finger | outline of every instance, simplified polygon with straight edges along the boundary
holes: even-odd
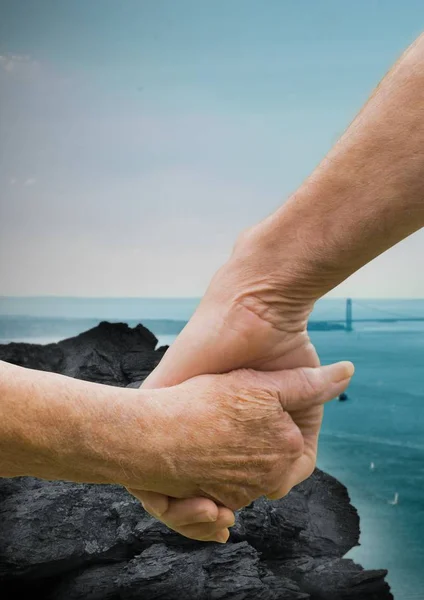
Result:
[[[168,527],[187,538],[202,541],[216,541],[223,542],[227,541],[229,534],[228,526],[229,528],[235,524],[235,518],[233,512],[220,506],[219,512],[223,514],[219,514],[216,522],[212,523],[194,523],[182,526],[174,526],[168,522],[165,523]]]
[[[218,516],[217,520],[215,524],[217,529],[220,528],[226,528],[231,527],[235,525],[235,515],[233,511],[226,507],[220,506],[218,508]]]
[[[189,525],[181,529],[179,533],[190,539],[201,541],[205,541],[225,543],[229,539],[230,533],[228,528],[224,528],[217,530],[212,526],[215,524],[203,524],[201,525]]]
[[[280,401],[283,408],[290,413],[324,403],[336,397],[346,389],[354,372],[354,367],[352,363],[347,361],[343,361],[335,364],[314,368],[307,367],[289,370],[271,374],[268,376],[273,378],[274,384],[278,386],[279,390]]]
[[[213,502],[205,498],[191,499],[176,499],[168,498],[168,510],[159,517],[150,506],[147,512],[164,523],[171,529],[188,538],[203,541],[212,541],[224,543],[228,540],[229,534],[228,527],[235,525],[235,515],[230,509],[221,506],[217,507]],[[204,501],[212,504],[217,513],[216,520],[210,523],[210,516],[212,511],[196,513],[196,509],[205,508]],[[138,498],[139,494],[133,494],[138,490],[131,490],[130,492]],[[144,496],[146,492],[141,493]],[[196,522],[198,518],[200,522]],[[188,523],[184,523],[187,519]]]
[[[145,510],[157,518],[160,518],[168,509],[170,498],[166,495],[154,492],[135,489],[133,488],[127,488],[129,492],[139,500],[142,504]]]
[[[187,525],[199,523],[215,523],[215,529],[232,526],[236,520],[233,511],[223,506],[218,506],[211,500],[203,497],[186,499],[176,499],[153,492],[148,492],[130,489],[129,491],[142,502],[144,508],[148,513],[162,521],[173,529],[178,530]],[[162,511],[164,506],[166,506],[166,510]]]
[[[170,527],[175,528],[197,523],[213,523],[217,520],[219,511],[217,505],[211,500],[204,498],[176,499],[169,498],[168,509],[159,518]],[[150,512],[148,506],[144,505],[147,511]]]
[[[219,507],[219,513],[216,522],[212,523],[193,523],[179,527],[171,527],[184,536],[202,540],[213,537],[219,532],[235,525],[235,516],[232,511],[224,507]]]

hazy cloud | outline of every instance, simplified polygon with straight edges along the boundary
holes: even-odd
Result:
[[[40,65],[38,61],[34,59],[29,55],[15,54],[2,54],[0,57],[0,71],[10,76],[15,76],[22,77],[33,76],[39,71]]]

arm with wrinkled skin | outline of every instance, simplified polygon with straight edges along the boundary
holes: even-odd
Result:
[[[219,515],[212,500],[236,510],[264,494],[272,491],[303,450],[304,439],[287,411],[311,405],[319,406],[345,389],[354,370],[349,362],[316,369],[300,369],[266,374],[245,370],[223,375],[204,375],[167,389],[155,390],[124,389],[82,381],[51,373],[35,371],[0,362],[0,477],[28,476],[92,483],[116,483],[126,486],[136,495],[144,490],[180,498],[207,497],[212,508],[198,512],[199,520],[210,525],[204,538],[223,541],[216,532],[233,523],[233,515],[227,508]]]

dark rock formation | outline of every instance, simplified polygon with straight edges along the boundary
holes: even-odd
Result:
[[[44,481],[32,478],[0,479],[0,598],[29,594],[49,600],[164,600],[178,598],[182,600],[220,599],[251,600],[390,600],[392,596],[384,579],[386,571],[365,571],[350,560],[342,559],[347,551],[359,542],[359,520],[356,510],[350,505],[347,489],[330,476],[318,470],[309,479],[295,489],[285,498],[275,503],[261,498],[239,512],[227,545],[196,542],[182,537],[148,515],[137,500],[119,486],[91,485]],[[163,355],[155,349],[158,340],[142,326],[131,329],[122,324],[103,324],[75,338],[46,346],[15,344],[0,346],[0,359],[23,365],[67,374],[90,380],[137,387]]]
[[[124,386],[135,380],[143,380],[158,363],[167,347],[163,347],[155,351],[158,340],[147,328],[140,324],[131,329],[127,324],[121,323],[112,324],[107,322],[101,322],[98,326],[75,337],[64,340],[56,344],[43,345],[23,343],[11,343],[0,346],[0,359],[21,366],[59,373],[85,380],[120,386]]]

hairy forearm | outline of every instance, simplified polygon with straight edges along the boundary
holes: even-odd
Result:
[[[275,281],[291,281],[293,294],[315,300],[333,288],[362,266],[424,225],[424,36],[421,36],[407,51],[383,80],[357,117],[333,149],[301,187],[281,209],[252,230],[248,236],[262,256],[263,268],[272,275],[277,267]]]
[[[142,399],[138,390],[126,390],[77,380],[59,375],[31,370],[0,362],[0,476],[8,477],[29,475],[47,479],[62,479],[75,481],[99,483],[126,482],[125,465],[131,464],[131,457],[127,456],[127,431],[136,429],[139,441],[138,476],[142,481],[144,464],[147,476],[155,462],[150,431],[151,426],[148,401],[144,406],[143,416],[131,410],[131,403]]]

